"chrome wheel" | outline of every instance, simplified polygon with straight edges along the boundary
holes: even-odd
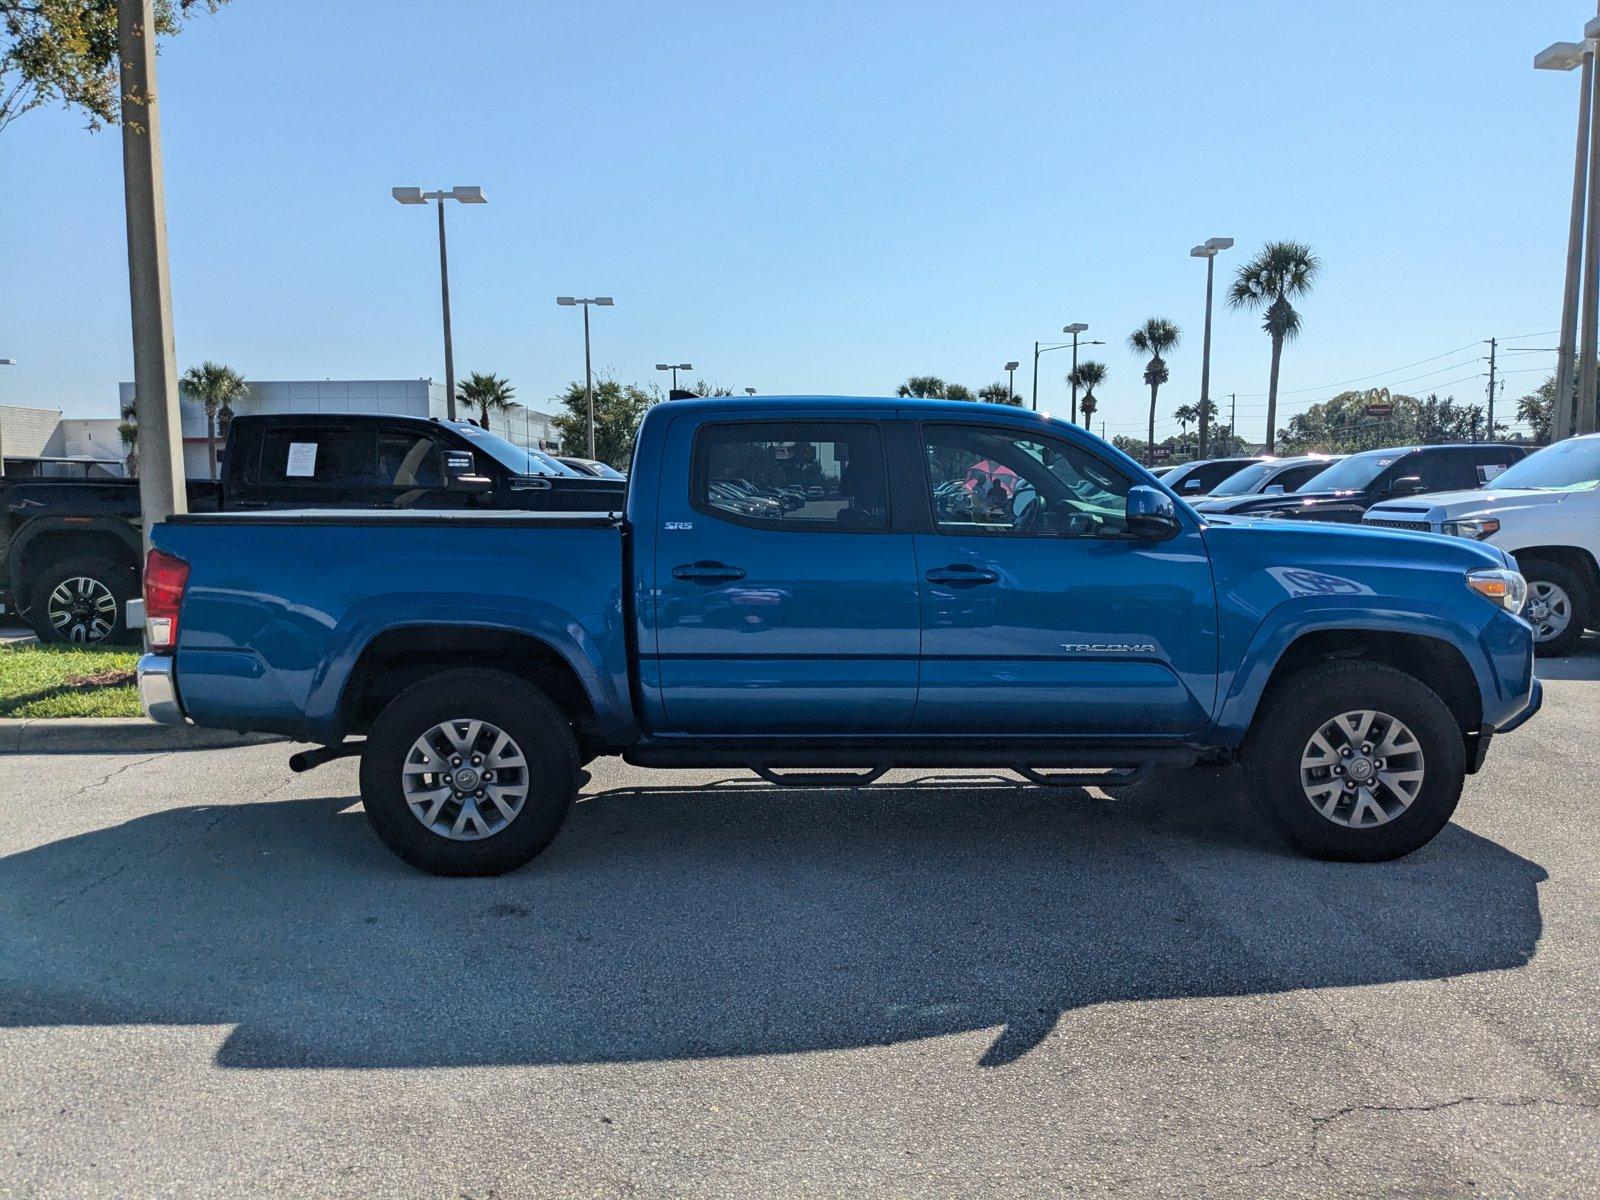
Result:
[[[1571,598],[1562,586],[1547,580],[1529,580],[1528,585],[1528,596],[1522,615],[1534,628],[1537,642],[1545,642],[1557,638],[1566,631],[1572,619],[1573,610]]]
[[[1370,709],[1343,713],[1316,730],[1304,748],[1300,764],[1301,782],[1305,797],[1323,817],[1336,824],[1353,828],[1370,828],[1392,821],[1406,810],[1416,798],[1423,784],[1425,765],[1421,745],[1411,730],[1394,716]]]
[[[469,841],[492,837],[506,828],[522,810],[528,796],[528,765],[522,750],[508,734],[488,722],[462,718],[437,723],[413,743],[402,768],[404,797],[413,816],[433,833],[450,840]]]
[[[106,639],[114,632],[117,620],[117,600],[109,587],[99,579],[86,576],[73,576],[61,581],[51,592],[46,605],[46,618],[58,637],[67,642],[79,644],[97,643]]]

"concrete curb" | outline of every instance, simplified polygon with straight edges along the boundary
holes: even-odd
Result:
[[[279,736],[190,726],[165,726],[140,718],[66,718],[58,719],[0,719],[0,753],[27,754],[71,754],[163,752],[234,747],[280,741]]]

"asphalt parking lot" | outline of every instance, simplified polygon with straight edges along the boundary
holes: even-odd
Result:
[[[1542,718],[1498,742],[1448,830],[1411,860],[1380,866],[1327,865],[1293,857],[1256,828],[1231,777],[1184,772],[1117,794],[1019,788],[985,776],[904,772],[865,792],[778,792],[737,772],[647,773],[603,760],[561,839],[532,868],[495,880],[446,881],[415,874],[387,855],[365,828],[350,761],[292,776],[281,745],[155,755],[0,758],[0,1192],[25,1196],[1022,1195],[1595,1195],[1600,1188],[1600,844],[1594,817],[1600,770],[1600,645],[1589,656],[1543,663],[1548,698]]]

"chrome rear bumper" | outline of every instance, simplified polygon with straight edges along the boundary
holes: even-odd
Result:
[[[174,658],[167,655],[145,654],[137,661],[136,678],[141,707],[148,718],[156,723],[181,726],[188,723],[181,707],[176,686]]]

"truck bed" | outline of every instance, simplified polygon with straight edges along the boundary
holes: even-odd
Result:
[[[632,726],[624,600],[624,531],[621,519],[607,514],[577,513],[308,510],[188,514],[164,523],[160,545],[191,564],[177,664],[185,711],[199,724],[239,724],[308,741],[337,740],[340,694],[365,649],[379,636],[392,639],[437,623],[516,630],[537,637],[564,653],[591,694],[604,698],[593,717],[602,736],[629,737]]]

